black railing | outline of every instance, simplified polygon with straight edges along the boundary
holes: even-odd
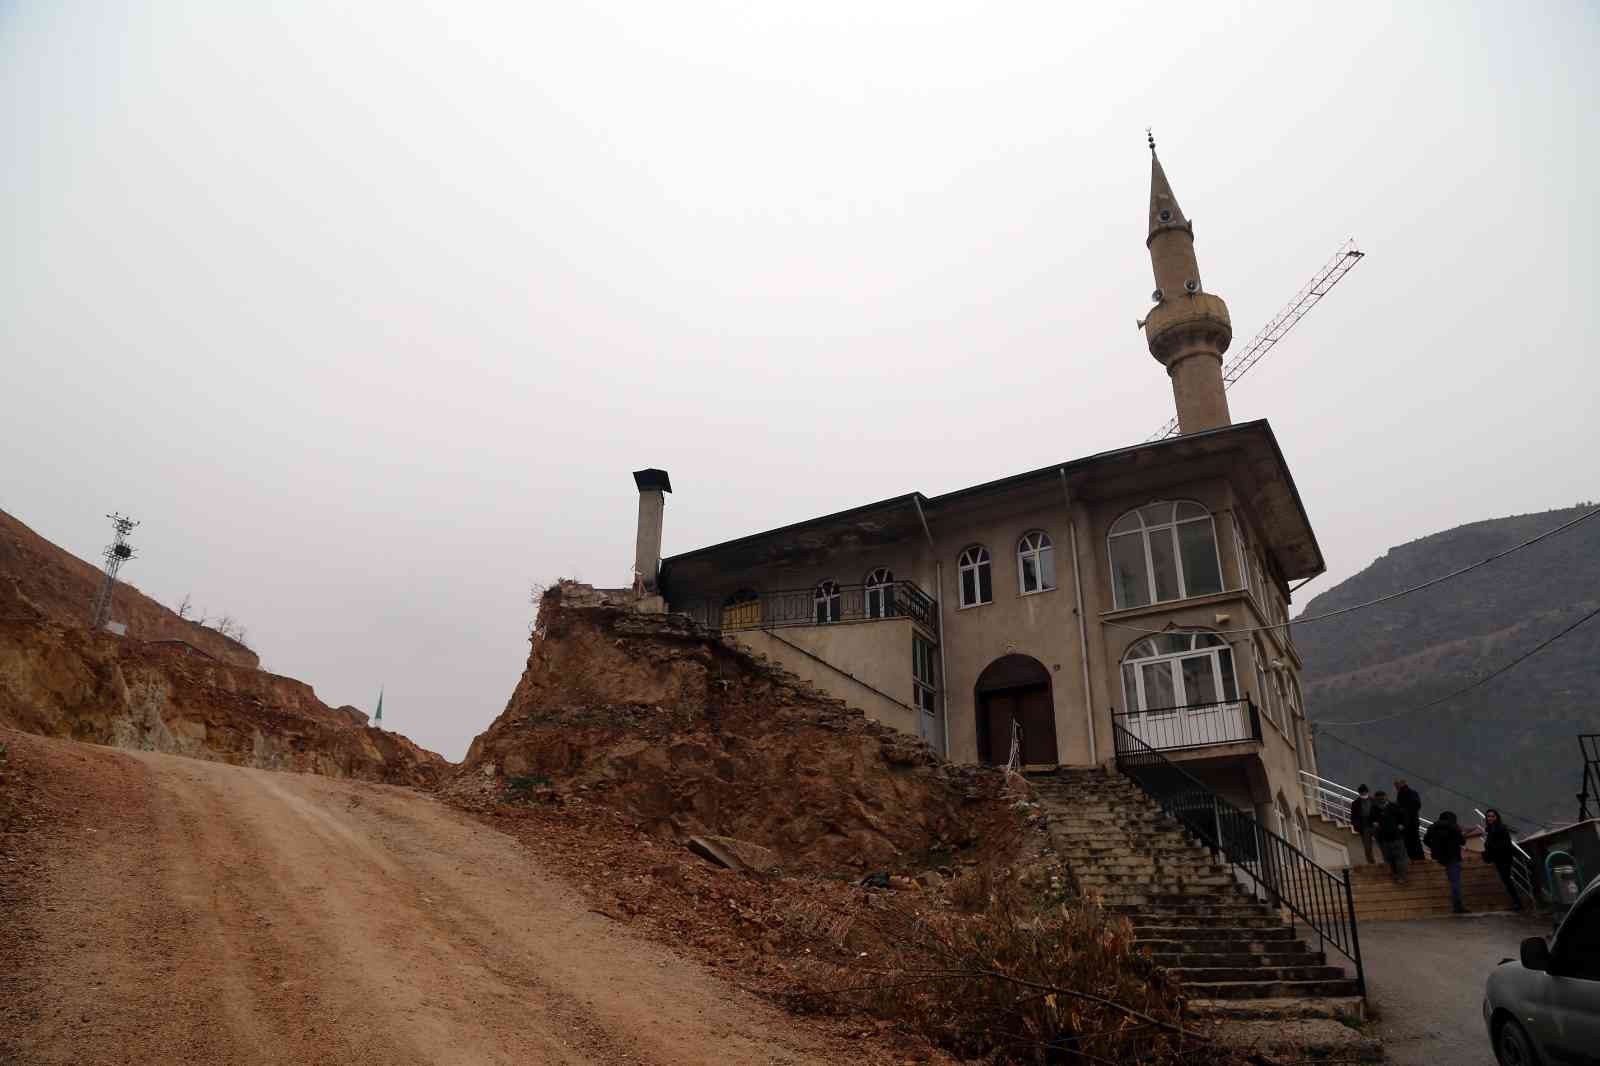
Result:
[[[703,603],[686,605],[682,610],[709,628],[726,631],[863,622],[893,618],[908,618],[932,634],[938,634],[938,603],[911,581],[899,580],[882,584],[832,585],[825,587],[761,592],[748,599],[718,605]]]
[[[1578,822],[1587,821],[1591,816],[1589,805],[1591,801],[1600,804],[1600,734],[1580,734],[1578,738],[1584,761],[1584,765],[1581,790],[1577,796],[1579,805]],[[1600,816],[1600,807],[1597,807],[1596,816]]]
[[[1249,698],[1245,699],[1113,713],[1113,722],[1153,749],[1170,751],[1221,744],[1263,740],[1258,709]]]
[[[1228,802],[1114,721],[1113,728],[1118,768],[1216,855],[1253,883],[1256,897],[1289,912],[1291,925],[1296,918],[1353,962],[1362,996],[1366,992],[1349,870],[1335,876],[1282,837],[1260,825],[1256,818]]]

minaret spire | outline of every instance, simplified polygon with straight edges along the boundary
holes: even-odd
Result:
[[[1185,433],[1231,425],[1221,372],[1222,357],[1231,342],[1231,324],[1225,301],[1203,290],[1194,249],[1193,226],[1182,212],[1156,152],[1153,135],[1147,127],[1147,138],[1151,152],[1151,180],[1147,245],[1151,258],[1156,288],[1151,297],[1157,304],[1143,321],[1150,353],[1166,367],[1173,386],[1180,432]]]

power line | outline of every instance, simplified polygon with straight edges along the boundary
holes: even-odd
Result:
[[[1333,733],[1324,732],[1316,730],[1317,736],[1325,736],[1398,771],[1408,779],[1414,779],[1465,799],[1485,809],[1492,807],[1512,815],[1525,824],[1538,826],[1561,819],[1533,818],[1499,804],[1495,804],[1460,791],[1374,753]]]
[[[1289,623],[1224,630],[1210,630],[1219,635],[1249,634],[1284,629],[1287,624],[1301,625],[1336,617],[1391,601],[1434,586],[1480,568],[1567,530],[1600,514],[1599,507],[1561,525],[1469,565],[1414,586],[1367,601],[1317,615],[1292,619]],[[1152,636],[1165,634],[1169,630],[1152,630],[1113,621],[1105,621],[1104,624]]]
[[[1332,722],[1320,723],[1329,726],[1350,727],[1370,725],[1431,709],[1456,698],[1482,685],[1507,672],[1534,655],[1548,647],[1586,622],[1600,614],[1600,608],[1597,608],[1544,641],[1481,678],[1457,690],[1430,702],[1416,707],[1371,719],[1351,722]]]

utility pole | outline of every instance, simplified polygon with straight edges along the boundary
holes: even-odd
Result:
[[[128,535],[140,523],[117,512],[106,516],[112,521],[115,533],[113,542],[106,547],[103,553],[105,562],[103,579],[96,594],[91,611],[91,627],[99,631],[110,618],[116,578],[121,565],[135,556],[135,551],[127,542]]]

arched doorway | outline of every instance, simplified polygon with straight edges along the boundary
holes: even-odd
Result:
[[[1029,656],[1013,654],[996,659],[981,674],[976,685],[977,746],[980,762],[1004,765],[1009,757],[1013,721],[1020,727],[1023,764],[1031,766],[1054,766],[1059,762],[1050,674],[1042,664]]]

